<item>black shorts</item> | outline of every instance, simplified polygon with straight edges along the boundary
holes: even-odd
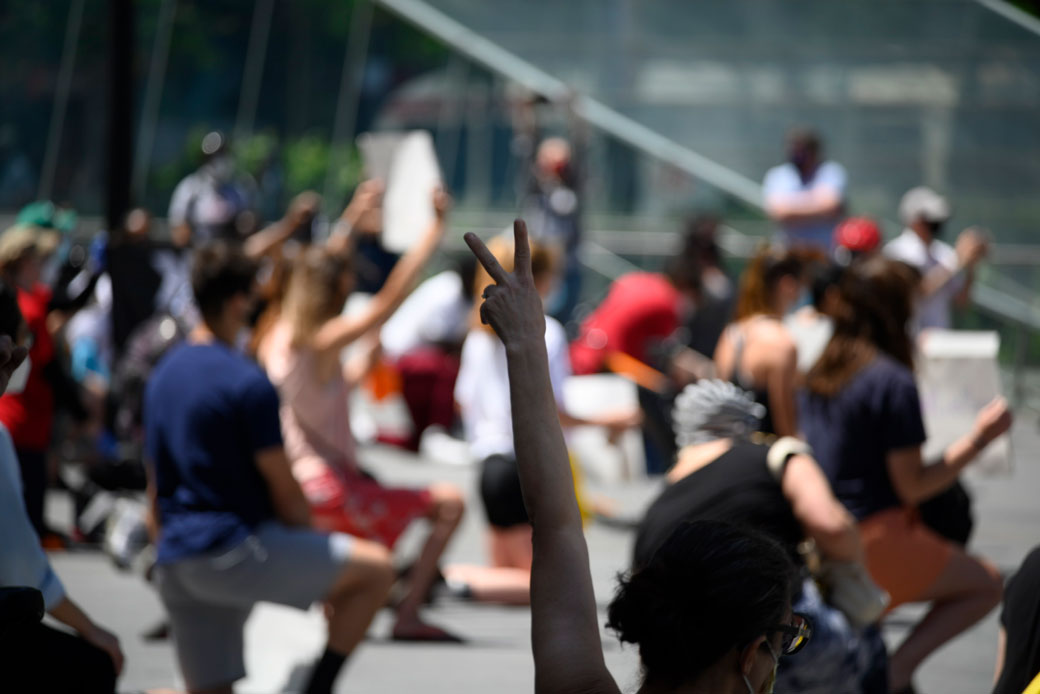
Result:
[[[503,455],[493,455],[481,461],[480,494],[489,524],[500,529],[530,523],[524,503],[515,458]]]

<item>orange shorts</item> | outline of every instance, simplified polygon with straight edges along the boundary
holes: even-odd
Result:
[[[858,524],[865,552],[867,569],[876,583],[891,595],[890,610],[901,604],[922,601],[948,564],[954,553],[953,545],[923,524],[916,509],[894,508],[875,513]]]
[[[319,529],[334,532],[342,532],[358,537],[379,542],[391,549],[414,519],[428,516],[433,504],[431,493],[425,489],[385,487],[373,479],[345,471],[334,471],[327,466],[324,472],[303,482],[302,487],[311,509],[314,526]]]

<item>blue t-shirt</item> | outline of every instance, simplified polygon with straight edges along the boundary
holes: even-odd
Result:
[[[859,521],[879,511],[902,505],[889,478],[886,456],[890,451],[921,445],[926,438],[918,392],[911,370],[886,356],[879,357],[852,377],[839,393],[830,398],[805,392],[799,395],[799,421],[817,460],[828,478],[836,496]]]
[[[276,516],[266,483],[255,463],[256,452],[282,445],[277,391],[257,366],[228,346],[216,344],[178,346],[162,359],[148,382],[145,400],[146,451],[153,467],[161,526],[157,560],[161,564],[228,547],[242,541],[256,525]]]

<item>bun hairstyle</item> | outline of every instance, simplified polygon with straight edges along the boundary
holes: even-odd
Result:
[[[638,645],[646,683],[672,688],[691,683],[733,649],[739,650],[783,621],[791,604],[797,571],[787,554],[777,542],[759,533],[730,523],[703,520],[682,524],[656,552],[647,565],[620,579],[619,589],[608,609],[608,627],[616,631],[620,641]]]

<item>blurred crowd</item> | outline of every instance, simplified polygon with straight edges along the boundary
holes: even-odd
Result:
[[[296,195],[281,218],[263,225],[256,186],[237,171],[225,136],[214,131],[201,141],[204,163],[176,186],[166,215],[170,236],[160,239],[148,209],[129,210],[123,227],[82,239],[74,212],[45,201],[29,205],[0,237],[0,354],[7,392],[0,399],[0,521],[4,652],[21,654],[27,691],[113,692],[123,659],[118,640],[72,602],[42,550],[99,543],[121,568],[140,571],[158,592],[169,618],[150,635],[172,638],[183,683],[190,692],[224,692],[245,675],[243,627],[253,605],[264,600],[299,607],[324,603],[329,635],[303,691],[328,692],[380,608],[392,606],[394,640],[460,642],[466,639],[428,621],[425,606],[434,597],[516,605],[530,605],[539,527],[518,455],[516,365],[520,358],[482,308],[501,282],[484,261],[441,254],[452,202],[443,189],[416,203],[432,209],[432,221],[400,255],[382,246],[384,180],[365,180],[340,215],[325,221],[318,193]],[[1006,600],[995,694],[1021,693],[1040,668],[1033,559],[1005,595],[999,570],[970,551],[971,501],[958,476],[1012,425],[1009,407],[1000,397],[978,412],[974,427],[933,460],[924,459],[925,428],[915,374],[921,335],[952,327],[991,241],[982,228],[950,234],[951,202],[927,186],[907,191],[896,211],[903,231],[886,243],[878,221],[849,214],[847,174],[811,129],[791,132],[784,162],[765,174],[762,198],[777,232],[734,277],[718,247],[719,219],[705,213],[685,222],[677,249],[660,268],[622,275],[580,315],[583,184],[587,174],[580,137],[546,137],[521,115],[514,150],[522,160],[517,203],[532,233],[524,268],[511,234],[488,238],[486,252],[504,273],[528,272],[542,307],[553,420],[572,443],[577,429],[601,429],[609,446],[637,431],[646,473],[663,484],[638,526],[629,577],[611,613],[611,626],[641,649],[648,691],[688,691],[732,649],[742,654],[750,639],[721,606],[758,600],[752,574],[793,566],[785,625],[799,637],[780,643],[770,668],[733,668],[719,692],[863,693],[914,692],[913,673],[928,656]],[[698,526],[718,543],[732,542],[731,530],[690,524],[701,520],[754,528],[769,540],[751,556],[719,555],[703,600],[672,597],[683,556],[673,539]],[[443,482],[416,489],[389,485],[359,457],[359,447],[374,440],[478,469],[475,493]],[[442,560],[467,508],[487,520],[488,560],[485,565],[448,565]],[[633,398],[575,408],[564,387],[575,378],[606,375],[632,391]],[[587,462],[571,451],[566,485],[585,523],[612,520],[612,507],[584,491]],[[879,624],[905,602],[931,604],[896,649],[886,650]],[[50,527],[46,503],[50,488],[66,490],[74,501],[70,530]],[[718,641],[711,649],[682,648],[691,631],[669,613],[679,608]],[[417,555],[394,558],[398,538],[417,521],[426,527]],[[380,415],[389,401],[403,403],[407,424],[397,427]],[[38,623],[41,609],[74,634]],[[729,561],[746,561],[747,575],[727,574]]]

